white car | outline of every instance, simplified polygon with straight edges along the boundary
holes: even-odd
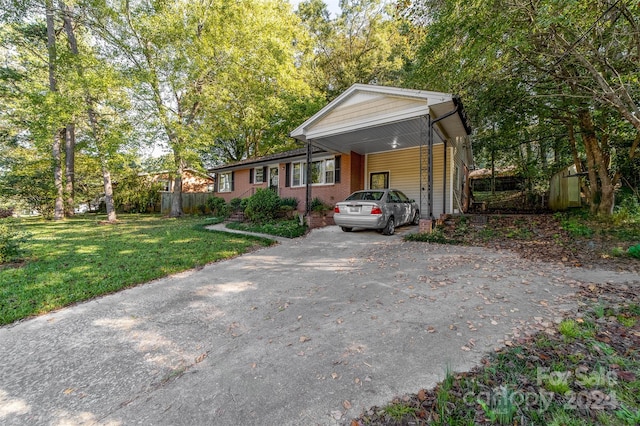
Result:
[[[354,192],[344,201],[336,203],[334,210],[334,221],[344,232],[350,232],[354,228],[376,229],[387,235],[393,235],[396,227],[411,223],[417,225],[420,219],[419,209],[416,203],[399,190],[390,189],[382,190],[366,190]]]

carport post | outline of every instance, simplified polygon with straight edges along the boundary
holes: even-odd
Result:
[[[312,148],[311,141],[308,140],[307,142],[306,163],[306,183],[305,188],[306,188],[305,211],[305,215],[309,217],[311,210],[310,206],[311,204],[311,170],[312,152]]]

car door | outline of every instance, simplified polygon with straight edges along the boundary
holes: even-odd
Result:
[[[395,191],[389,191],[387,197],[388,209],[392,213],[394,217],[394,221],[396,225],[401,225],[403,220],[403,210],[402,203],[400,199]]]
[[[399,214],[398,219],[400,220],[399,224],[404,224],[409,223],[412,219],[412,212],[411,203],[408,197],[403,193],[399,191],[395,191],[395,195],[397,200]]]

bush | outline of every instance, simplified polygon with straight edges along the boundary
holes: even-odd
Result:
[[[264,223],[273,220],[278,214],[280,206],[280,199],[276,193],[269,189],[261,188],[256,191],[256,193],[247,199],[247,205],[245,211],[246,217],[250,220],[257,223]]]
[[[234,211],[238,211],[243,210],[242,206],[243,202],[244,201],[240,198],[234,198],[229,201],[229,205],[233,212]]]
[[[208,198],[206,202],[206,205],[214,216],[219,217],[228,217],[230,213],[230,207],[226,203],[224,199],[220,197],[213,196]]]
[[[11,221],[5,220],[0,223],[0,263],[6,263],[18,260],[22,253],[21,244],[25,242],[27,238],[27,235],[11,227],[10,226]]]
[[[311,201],[310,206],[310,210],[316,212],[325,212],[331,210],[331,206],[328,205],[323,202],[320,198],[316,197]]]
[[[291,211],[297,209],[299,202],[297,198],[293,197],[285,197],[280,200],[280,205],[284,207],[291,207]]]
[[[627,252],[630,256],[636,258],[636,259],[640,259],[640,244],[637,244],[637,245],[629,247],[628,251]]]

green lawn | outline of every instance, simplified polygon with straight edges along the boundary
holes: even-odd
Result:
[[[17,225],[31,235],[24,247],[26,251],[25,262],[19,265],[1,266],[0,271],[0,326],[27,317],[43,313],[98,296],[113,292],[171,274],[242,254],[258,246],[270,245],[271,241],[249,236],[209,231],[203,227],[216,222],[200,217],[190,217],[171,219],[147,215],[120,215],[118,225],[102,224],[104,217],[91,215],[55,222],[23,218]]]

